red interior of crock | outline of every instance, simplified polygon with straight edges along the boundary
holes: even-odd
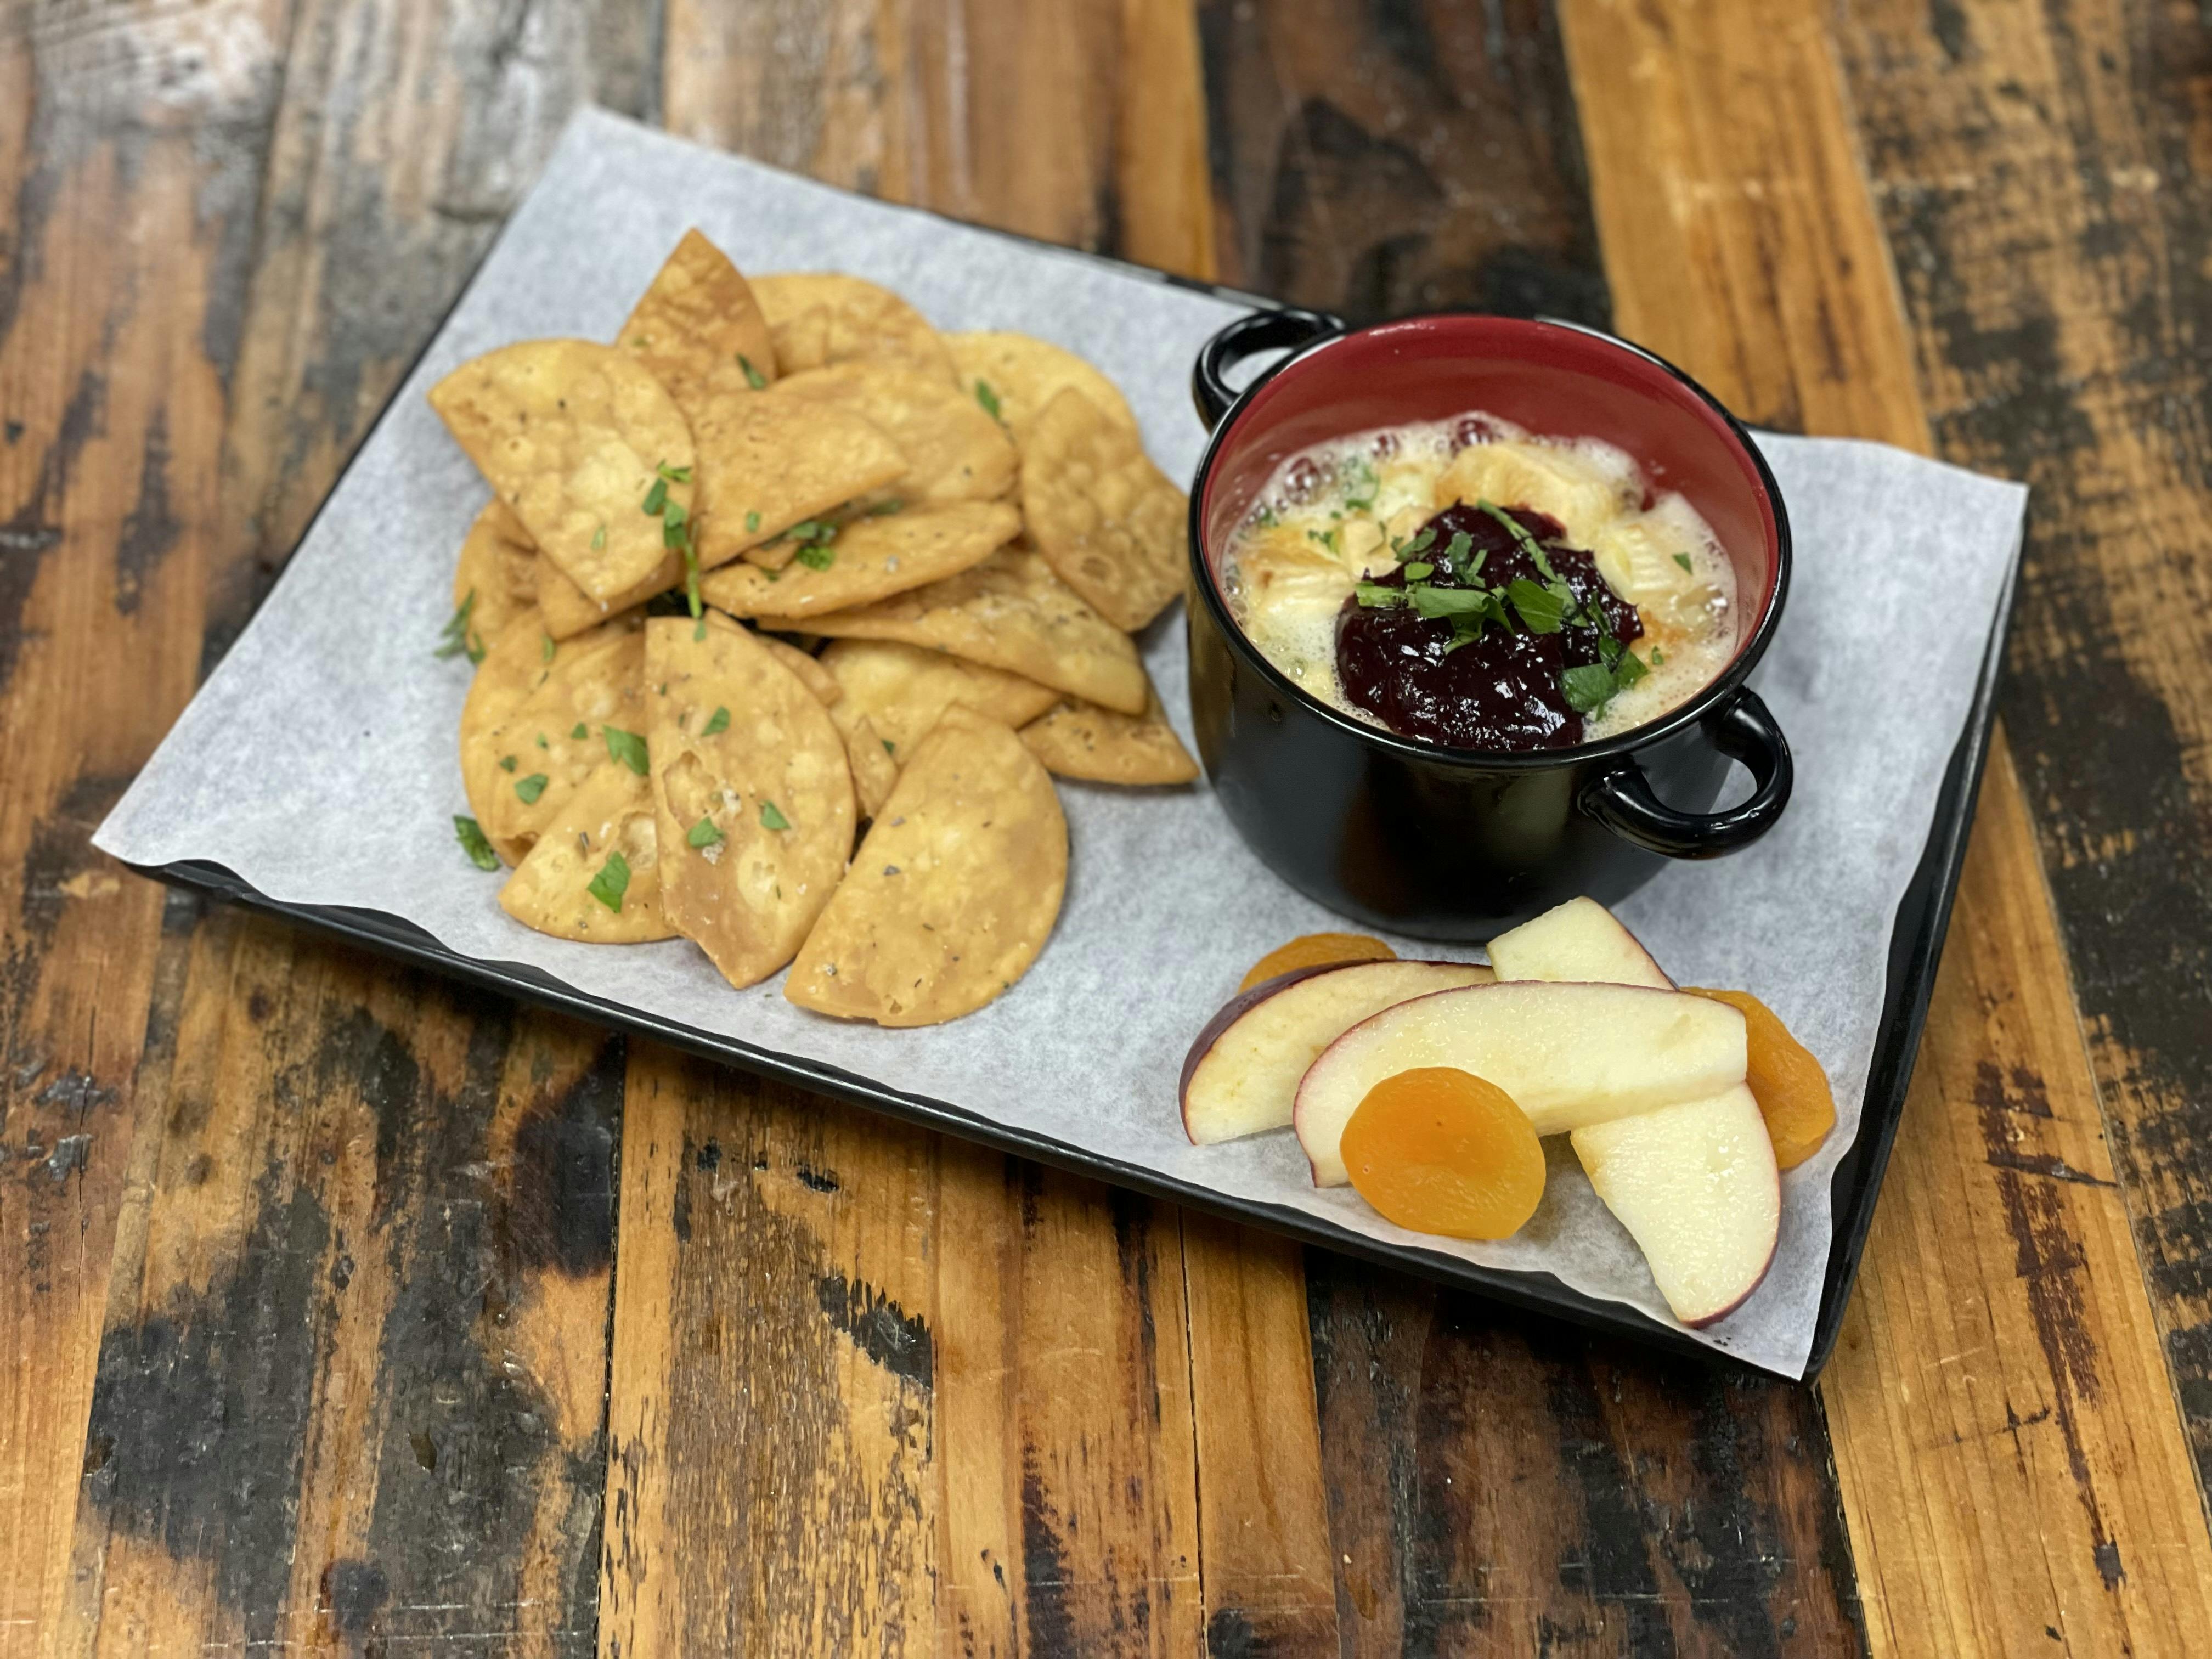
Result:
[[[1544,436],[1600,438],[1634,457],[1655,489],[1681,493],[1710,525],[1735,568],[1740,601],[1739,649],[1775,600],[1779,537],[1774,504],[1754,463],[1727,420],[1692,387],[1659,364],[1609,339],[1557,325],[1488,316],[1447,315],[1386,323],[1335,340],[1281,371],[1237,415],[1206,477],[1200,504],[1206,566],[1218,581],[1221,550],[1277,467],[1300,449],[1352,432],[1482,410]]]

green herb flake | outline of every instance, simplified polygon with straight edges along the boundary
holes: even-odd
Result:
[[[1687,553],[1677,552],[1672,556],[1674,562],[1686,573],[1693,569],[1693,564],[1691,557]]]
[[[501,769],[510,773],[514,771],[518,763],[517,757],[510,754],[501,758],[498,763]]]
[[[1409,559],[1424,552],[1433,544],[1437,533],[1432,526],[1425,526],[1412,537],[1393,544],[1394,553],[1402,560]]]
[[[602,868],[588,884],[587,891],[613,913],[620,914],[631,872],[627,859],[618,851],[610,853]]]
[[[1557,574],[1540,544],[1510,512],[1484,499],[1476,503],[1477,508],[1487,514],[1508,530],[1547,582],[1558,580]]]
[[[1003,420],[1000,399],[986,380],[979,378],[974,383],[975,394],[979,404],[994,419]]]
[[[702,816],[686,833],[687,844],[696,850],[721,842],[726,838],[709,816]]]
[[[1588,715],[1600,709],[1612,698],[1617,687],[1614,673],[1601,665],[1591,665],[1566,670],[1562,676],[1561,684],[1564,695],[1570,706],[1578,712]]]
[[[896,751],[893,741],[886,738],[878,738],[886,754],[895,756]]]
[[[1435,573],[1435,565],[1425,560],[1407,563],[1403,568],[1405,577],[1408,582],[1425,580]]]
[[[1406,602],[1407,595],[1404,590],[1371,582],[1363,581],[1356,584],[1355,593],[1358,604],[1364,608],[1390,608]]]
[[[648,775],[647,745],[644,738],[636,734],[610,726],[602,726],[602,733],[610,756],[617,762],[627,766],[637,775],[644,776]]]
[[[746,533],[757,533],[761,524],[761,514],[757,511],[748,511],[744,522]]]
[[[659,478],[667,482],[679,483],[687,483],[692,481],[693,471],[692,467],[672,467],[664,463],[658,465],[656,470]]]
[[[526,805],[533,805],[539,799],[550,781],[548,775],[538,773],[519,780],[514,786],[516,795]]]
[[[645,515],[657,517],[660,514],[667,499],[667,484],[665,479],[657,477],[642,501],[641,510]]]
[[[1624,652],[1613,670],[1617,683],[1623,690],[1645,678],[1649,671],[1645,664],[1632,653]]]
[[[759,820],[763,826],[770,830],[787,830],[791,826],[789,822],[772,801],[763,800]]]
[[[718,706],[706,725],[702,727],[701,735],[709,737],[716,735],[726,729],[730,723],[730,710],[725,706]]]
[[[737,360],[750,388],[756,390],[764,389],[769,383],[765,376],[758,370],[747,356],[738,353]]]
[[[1325,531],[1307,530],[1305,533],[1308,539],[1327,547],[1333,554],[1338,551],[1336,538],[1338,532],[1334,528]]]
[[[434,650],[434,658],[445,660],[469,650],[472,662],[481,660],[481,649],[470,651],[470,624],[477,594],[471,587],[441,632],[441,642]]]
[[[1506,595],[1522,622],[1531,631],[1543,635],[1560,632],[1566,609],[1555,592],[1526,578],[1516,578],[1506,587]]]
[[[795,554],[797,562],[816,571],[825,571],[832,566],[836,558],[835,550],[820,543],[811,542],[801,544]]]
[[[541,659],[544,663],[550,664],[555,660],[557,648],[556,642],[550,634],[541,634]]]
[[[866,510],[867,516],[882,517],[895,514],[902,510],[903,501],[896,498],[890,498],[870,506]]]
[[[1450,617],[1486,615],[1492,596],[1483,590],[1440,587],[1422,584],[1407,590],[1413,608],[1421,616],[1431,619]]]
[[[472,863],[480,870],[493,871],[499,868],[501,860],[490,845],[477,819],[471,816],[455,815],[453,820],[458,842]]]
[[[695,641],[703,641],[706,637],[707,625],[702,614],[696,623],[693,636]]]
[[[1656,667],[1663,665],[1665,659],[1662,649],[1655,646],[1652,650],[1650,657],[1650,666]]]
[[[603,521],[596,529],[591,543],[591,549],[595,551],[603,550],[606,544],[606,526]]]
[[[580,741],[586,739],[589,734],[586,723],[580,721],[572,729],[569,734],[570,739]]]

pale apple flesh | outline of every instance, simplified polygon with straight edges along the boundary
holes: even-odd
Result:
[[[1637,1243],[1669,1309],[1683,1324],[1695,1328],[1711,1324],[1736,1309],[1762,1282],[1777,1251],[1781,1191],[1773,1151],[1759,1106],[1747,1087],[1740,1085],[1720,1094],[1574,1131],[1571,1139],[1595,1190]]]
[[[1617,1118],[1717,1094],[1745,1081],[1747,1042],[1743,1019],[1716,1019],[1706,1011],[1729,1006],[1676,992],[1619,984],[1500,983],[1436,992],[1388,1008],[1344,1031],[1309,1067],[1297,1091],[1293,1122],[1318,1186],[1344,1185],[1348,1177],[1340,1152],[1343,1127],[1370,1089],[1385,1078],[1413,1067],[1445,1066],[1466,1071],[1503,1088],[1527,1115],[1539,1136],[1571,1131]]]
[[[1338,964],[1293,972],[1266,982],[1231,1000],[1201,1031],[1184,1062],[1180,1092],[1184,1127],[1194,1144],[1206,1145],[1291,1126],[1298,1082],[1313,1060],[1347,1028],[1395,1004],[1435,991],[1490,981],[1492,971],[1478,964],[1410,961],[1383,961]]]
[[[1770,1268],[1778,1238],[1780,1188],[1772,1146],[1754,1097],[1741,1084],[1711,1097],[1576,1131],[1571,1141],[1595,1190],[1640,1247],[1662,1295],[1681,1322],[1696,1328],[1724,1317],[1754,1291]],[[1490,954],[1501,981],[1598,980],[1671,990],[1673,982],[1628,929],[1596,902],[1582,897],[1559,907],[1492,942]]]

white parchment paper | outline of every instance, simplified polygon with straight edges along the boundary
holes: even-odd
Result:
[[[747,270],[842,269],[893,286],[942,327],[1018,329],[1059,342],[1098,363],[1129,396],[1157,462],[1187,479],[1204,443],[1187,391],[1194,350],[1239,308],[1213,295],[842,193],[588,111],[578,117],[451,318],[315,522],[275,591],[95,837],[102,849],[134,863],[216,862],[276,901],[377,909],[406,919],[465,956],[536,966],[573,988],[779,1054],[830,1066],[1171,1178],[1305,1213],[1330,1226],[1510,1269],[1535,1269],[1672,1324],[1634,1245],[1563,1156],[1538,1215],[1516,1239],[1489,1246],[1403,1234],[1346,1188],[1316,1191],[1290,1132],[1199,1150],[1180,1131],[1174,1089],[1185,1046],[1254,959],[1288,937],[1341,923],[1270,876],[1235,836],[1205,787],[1134,793],[1063,783],[1073,847],[1066,903],[1047,951],[1011,994],[966,1020],[910,1032],[841,1024],[790,1006],[777,981],[735,993],[686,942],[615,948],[565,943],[525,930],[496,908],[499,878],[474,870],[454,843],[450,817],[465,810],[454,739],[470,666],[433,660],[458,545],[487,490],[423,401],[423,390],[459,361],[509,340],[554,334],[610,338],[681,232],[696,222]],[[1669,868],[1620,908],[1665,968],[1684,982],[1753,988],[1820,1057],[1834,1081],[1841,1122],[1820,1154],[1786,1176],[1781,1249],[1767,1281],[1741,1310],[1698,1339],[1777,1372],[1802,1374],[1830,1245],[1830,1172],[1855,1133],[1881,1013],[1892,920],[1929,835],[1940,778],[1968,712],[1989,631],[2017,551],[2025,490],[1872,445],[1763,438],[1790,508],[1798,557],[1784,623],[1756,683],[1796,748],[1797,793],[1780,828],[1738,857]],[[1180,611],[1150,631],[1145,653],[1171,719],[1189,735]]]

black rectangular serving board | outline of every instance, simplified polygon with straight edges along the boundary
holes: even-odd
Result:
[[[1547,1273],[1492,1269],[1416,1247],[1399,1246],[1338,1231],[1298,1211],[1236,1197],[976,1115],[949,1102],[898,1091],[834,1067],[767,1050],[573,989],[529,965],[465,957],[410,922],[380,911],[273,901],[219,864],[190,860],[132,867],[140,874],[293,921],[498,994],[528,1000],[951,1134],[1508,1304],[1724,1367],[1761,1368],[1711,1347],[1620,1303],[1583,1295]],[[1832,1354],[1902,1114],[1961,870],[1994,720],[1995,691],[2012,604],[2015,577],[2007,576],[1972,703],[1935,802],[1932,827],[1920,861],[1893,919],[1884,1007],[1856,1138],[1833,1170],[1831,1190],[1833,1235],[1815,1333],[1802,1381],[1810,1384]],[[1134,276],[1208,293],[1234,304],[1260,307],[1270,303],[1244,292],[1078,251],[1055,249]],[[422,349],[443,331],[442,316]],[[393,384],[406,384],[413,362]]]

